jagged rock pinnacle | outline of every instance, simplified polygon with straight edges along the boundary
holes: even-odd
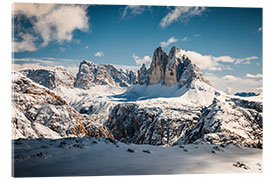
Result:
[[[173,85],[179,83],[179,87],[186,85],[188,86],[194,79],[198,79],[204,82],[209,85],[211,85],[209,81],[204,78],[202,73],[201,73],[199,68],[194,64],[192,62],[185,54],[182,54],[180,47],[173,46],[167,55],[165,51],[160,47],[159,47],[154,51],[152,61],[149,69],[146,69],[144,65],[138,72],[138,80],[139,84],[146,84],[151,85],[158,84],[169,85],[167,86]]]

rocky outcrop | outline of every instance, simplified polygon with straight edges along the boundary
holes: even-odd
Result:
[[[152,60],[149,71],[149,77],[148,84],[151,85],[155,84],[164,83],[166,67],[168,61],[168,57],[165,51],[160,47],[158,47],[154,52],[152,59]]]
[[[182,54],[181,49],[175,46],[171,48],[171,49],[168,55],[166,53],[160,46],[154,52],[151,64],[149,69],[145,69],[145,65],[139,70],[138,75],[138,83],[141,84],[153,85],[156,84],[161,84],[170,86],[179,83],[180,88],[184,86],[184,85],[189,86],[192,80],[198,79],[207,84],[211,85],[209,81],[205,79],[199,68],[194,64],[193,65],[191,61],[186,55]]]
[[[140,69],[139,69],[137,74],[138,76],[137,75],[137,80],[138,84],[142,85],[150,83],[149,82],[149,71],[146,67],[144,63]]]
[[[222,145],[232,144],[250,147],[262,148],[262,104],[259,102],[254,102],[237,99],[227,99],[221,101],[216,98],[209,107],[191,106],[184,105],[176,107],[141,107],[135,103],[125,103],[116,105],[111,112],[108,120],[105,125],[109,128],[112,133],[117,140],[128,143],[160,145],[198,144],[224,144]]]
[[[192,143],[199,144],[233,144],[250,147],[262,148],[262,102],[253,102],[237,99],[232,99],[222,100],[214,99],[213,103],[209,107],[204,109],[199,121],[194,127],[187,131],[186,135],[179,139],[178,144],[188,144]]]
[[[93,86],[96,85],[107,85],[125,87],[135,83],[136,79],[136,75],[134,72],[130,71],[125,72],[121,70],[116,69],[113,65],[110,65],[100,64],[96,66],[93,62],[86,60],[85,60],[80,64],[79,69],[79,71],[76,76],[76,80],[75,81],[74,86],[79,88],[88,89]]]
[[[78,113],[75,109],[70,106],[59,96],[58,96],[52,91],[34,82],[18,72],[13,72],[12,78],[12,105],[13,109],[12,118],[12,136],[14,139],[21,138],[49,138],[72,137],[108,137],[113,138],[112,134],[108,131],[106,127],[91,120],[89,116]]]
[[[75,78],[72,74],[65,69],[60,67],[58,67],[53,70],[37,69],[29,69],[21,70],[20,72],[27,77],[37,83],[46,87],[50,89],[53,89],[59,86],[73,87],[74,82]]]
[[[155,107],[139,107],[139,105],[134,103],[122,103],[124,104],[119,104],[114,107],[111,112],[107,122],[105,124],[110,130],[114,136],[118,140],[127,143],[145,144],[160,145],[171,145],[174,143],[186,133],[186,130],[194,126],[195,123],[199,120],[200,114],[200,108],[196,107],[183,106],[174,108],[170,107],[165,108]]]

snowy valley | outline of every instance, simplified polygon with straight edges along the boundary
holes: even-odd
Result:
[[[112,65],[96,64],[87,60],[82,61],[75,76],[62,67],[54,70],[36,69],[27,69],[12,72],[12,104],[13,108],[12,121],[12,133],[14,149],[14,158],[15,176],[47,176],[90,175],[165,174],[194,173],[256,172],[262,172],[263,124],[263,111],[262,94],[250,97],[233,96],[214,88],[204,76],[197,65],[177,47],[173,46],[168,54],[160,47],[154,51],[151,64],[149,68],[144,65],[136,72],[118,69]],[[57,168],[52,170],[52,164],[56,164]],[[29,170],[38,165],[35,171]],[[71,167],[67,165],[71,163],[75,165]]]

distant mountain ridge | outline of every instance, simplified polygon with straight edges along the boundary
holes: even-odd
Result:
[[[31,79],[37,83],[46,87],[50,89],[53,89],[60,86],[64,86],[72,88],[75,87],[84,89],[88,89],[93,86],[98,85],[106,85],[123,87],[127,87],[131,85],[136,83],[136,73],[132,71],[125,71],[121,69],[119,70],[112,65],[100,64],[96,65],[92,62],[88,60],[85,60],[81,62],[75,77],[72,73],[63,68],[58,67],[53,70],[41,69],[29,69],[19,70],[22,74]]]
[[[84,60],[84,61],[80,63],[79,69],[77,74],[76,75],[74,86],[79,88],[88,89],[93,86],[96,85],[107,85],[125,87],[135,84],[136,80],[136,75],[133,71],[125,72],[121,70],[119,70],[112,65],[108,65],[102,64],[96,65],[92,62],[87,60]]]
[[[19,72],[35,82],[46,87],[50,89],[53,89],[59,86],[73,87],[74,82],[75,80],[75,78],[72,73],[63,68],[58,67],[53,70],[37,69],[30,69],[20,70]]]

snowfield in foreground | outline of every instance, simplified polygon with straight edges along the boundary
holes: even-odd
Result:
[[[111,175],[142,175],[175,174],[214,173],[258,173],[262,172],[262,149],[248,148],[240,147],[232,145],[225,146],[215,145],[191,145],[164,147],[160,146],[144,145],[127,144],[108,139],[100,138],[70,138],[68,139],[59,139],[55,140],[47,139],[23,139],[13,140],[14,150],[14,171],[13,176],[19,177],[70,176],[88,176]]]

